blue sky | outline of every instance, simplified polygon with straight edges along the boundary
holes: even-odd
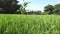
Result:
[[[48,4],[52,5],[59,4],[60,2],[60,0],[26,0],[24,1],[31,2],[30,5],[29,3],[26,9],[33,10],[39,10],[43,11],[44,10],[44,6],[48,5]],[[23,0],[18,0],[20,5],[21,4],[23,3]]]

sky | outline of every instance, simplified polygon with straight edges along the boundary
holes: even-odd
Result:
[[[32,2],[28,4],[26,8],[28,10],[39,10],[43,11],[45,6],[49,4],[52,5],[59,4],[60,2],[60,0],[24,0],[27,2]],[[20,2],[17,4],[22,4],[23,2],[23,0],[17,0]]]

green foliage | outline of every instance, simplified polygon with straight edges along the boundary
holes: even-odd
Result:
[[[20,5],[16,4],[19,2],[16,0],[0,0],[0,8],[2,8],[2,12],[0,9],[0,13],[5,13],[8,14],[6,13],[11,14],[16,14],[18,9],[19,9]]]
[[[41,15],[48,15],[48,12],[42,12]]]
[[[48,5],[44,7],[44,12],[48,12],[48,14],[53,14],[54,7],[52,5]]]
[[[55,9],[53,12],[58,15],[60,15],[60,9]]]
[[[19,9],[19,11],[22,13],[20,14],[24,14],[25,10],[25,9],[22,5]]]
[[[60,8],[60,4],[57,4],[53,7],[56,9]]]
[[[23,4],[21,4],[21,6],[19,10],[21,13],[22,14],[23,14],[27,11],[26,10],[27,5],[31,2],[26,2],[23,0]]]
[[[54,7],[53,13],[54,12],[56,14],[60,15],[60,4],[56,4]]]
[[[56,15],[0,15],[0,34],[60,34],[60,16]]]
[[[60,4],[57,4],[53,6],[51,5],[49,5],[45,6],[44,12],[48,12],[48,14],[55,14],[60,15]]]
[[[37,10],[39,11],[35,11],[31,10],[33,11],[27,12],[27,14],[31,14],[40,15],[41,13],[41,11]]]

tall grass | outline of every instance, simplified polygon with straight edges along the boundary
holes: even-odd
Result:
[[[0,34],[60,34],[60,16],[58,15],[0,15]]]

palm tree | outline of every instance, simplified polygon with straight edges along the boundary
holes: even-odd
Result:
[[[23,4],[21,4],[21,6],[19,10],[20,10],[21,14],[23,14],[27,11],[26,10],[27,5],[31,2],[26,2],[23,0]]]

